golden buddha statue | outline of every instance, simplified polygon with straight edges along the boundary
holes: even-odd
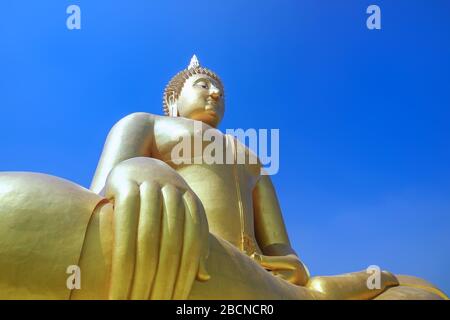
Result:
[[[222,82],[214,72],[201,66],[194,56],[189,67],[172,78],[164,92],[163,104],[166,115],[162,116],[145,113],[132,114],[119,121],[110,131],[90,190],[59,178],[37,173],[0,172],[0,299],[381,299],[446,299],[445,294],[425,280],[407,276],[396,276],[386,271],[380,272],[379,287],[369,288],[367,284],[369,274],[364,271],[335,276],[312,277],[291,246],[275,191],[269,176],[261,174],[261,163],[237,163],[238,154],[252,155],[251,151],[238,140],[215,129],[224,115],[224,92]],[[194,140],[208,129],[232,152],[233,163],[220,164],[198,161],[199,154],[189,155],[187,161],[173,161],[173,151],[182,137]],[[67,266],[79,266],[82,287],[73,289],[67,286]],[[201,151],[210,144],[202,139]]]

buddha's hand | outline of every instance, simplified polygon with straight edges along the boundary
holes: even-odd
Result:
[[[291,254],[280,256],[271,256],[254,253],[251,257],[263,267],[271,272],[276,276],[296,285],[304,286],[308,281],[309,277],[309,273],[307,269],[304,265],[295,254]]]
[[[195,278],[205,282],[209,277],[204,264],[208,254],[208,225],[202,204],[180,175],[166,164],[158,160],[149,158],[134,158],[122,162],[113,169],[107,180],[105,193],[107,198],[114,202],[114,241],[111,276],[110,299],[187,299]]]

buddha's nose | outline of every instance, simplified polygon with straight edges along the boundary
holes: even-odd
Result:
[[[218,92],[212,92],[210,95],[211,98],[216,101],[220,98],[220,93]]]

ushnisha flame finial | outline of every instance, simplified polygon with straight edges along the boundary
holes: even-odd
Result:
[[[196,55],[194,54],[191,59],[190,62],[190,63],[187,69],[190,70],[190,69],[194,69],[200,67],[200,64],[198,59]]]

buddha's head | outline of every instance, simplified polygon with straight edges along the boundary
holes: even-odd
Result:
[[[175,117],[179,116],[195,120],[201,121],[213,127],[217,127],[224,115],[224,92],[222,83],[218,76],[213,72],[205,68],[201,67],[195,55],[194,55],[188,68],[180,72],[173,77],[165,89],[163,99],[163,108],[166,115]]]

